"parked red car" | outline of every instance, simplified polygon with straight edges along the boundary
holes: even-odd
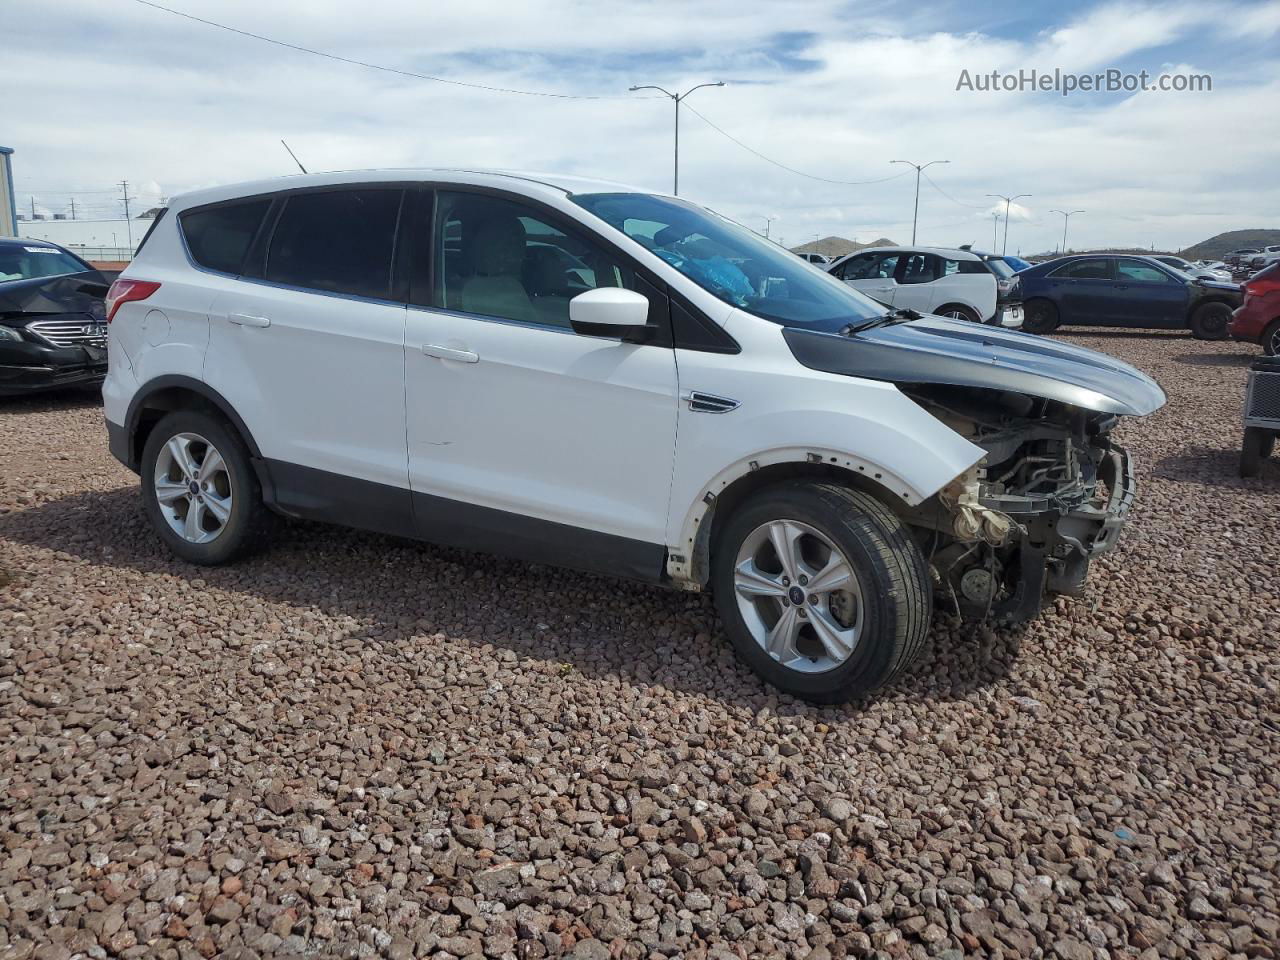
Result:
[[[1268,356],[1280,355],[1280,262],[1268,267],[1240,285],[1245,295],[1243,304],[1233,312],[1229,330],[1234,339],[1260,344]]]

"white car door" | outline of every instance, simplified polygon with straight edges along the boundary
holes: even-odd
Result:
[[[294,194],[288,198],[274,229],[261,279],[234,281],[218,296],[212,307],[204,380],[221,393],[245,421],[271,471],[278,504],[288,512],[407,534],[409,521],[404,406],[404,349],[405,305],[391,300],[390,279],[393,247],[402,194],[400,189],[355,188]]]
[[[669,345],[637,344],[575,334],[568,321],[568,300],[595,286],[646,287],[617,256],[550,212],[516,200],[477,193],[440,191],[434,227],[425,215],[415,243],[415,258],[428,248],[432,278],[428,297],[415,292],[409,309],[405,352],[409,473],[418,525],[428,539],[649,579],[660,574],[674,453],[678,394],[674,350]]]
[[[903,252],[896,274],[897,283],[893,303],[896,308],[912,309],[922,313],[930,313],[939,305],[938,266],[939,258],[931,254],[919,252]]]
[[[849,258],[833,272],[845,283],[876,300],[893,306],[898,285],[895,276],[899,256],[897,252],[881,252],[860,253]]]

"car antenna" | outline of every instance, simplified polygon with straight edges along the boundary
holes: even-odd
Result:
[[[308,172],[298,159],[286,142],[282,139],[280,141],[286,150],[297,165],[303,174],[307,174]]]

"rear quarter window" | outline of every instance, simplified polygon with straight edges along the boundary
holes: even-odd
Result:
[[[182,233],[192,258],[197,264],[208,269],[235,275],[240,274],[245,257],[270,204],[268,199],[240,202],[184,213],[179,218]]]

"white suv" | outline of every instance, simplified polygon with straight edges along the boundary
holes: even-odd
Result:
[[[909,320],[805,264],[788,251],[688,201],[594,181],[455,171],[395,171],[301,176],[191,193],[172,202],[108,297],[110,370],[103,389],[111,452],[140,475],[144,507],[159,536],[178,556],[197,564],[225,563],[261,543],[275,514],[316,519],[699,591],[713,589],[726,632],[749,665],[782,689],[818,701],[842,700],[886,682],[923,646],[935,591],[963,613],[1010,622],[1036,615],[1046,592],[1077,592],[1091,556],[1111,546],[1135,493],[1127,456],[1108,439],[1118,415],[1146,415],[1165,400],[1157,384],[1124,363],[1058,342],[940,319]]]
[[[1003,261],[993,261],[966,250],[928,247],[877,247],[863,249],[836,262],[827,270],[834,276],[871,297],[895,308],[1012,328],[1021,327],[1023,320],[1022,305],[1014,292],[1017,288],[1012,271]]]

